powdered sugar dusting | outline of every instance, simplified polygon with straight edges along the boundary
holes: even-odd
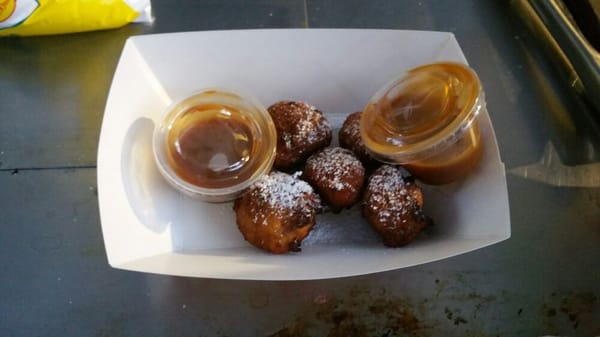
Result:
[[[313,228],[308,236],[302,243],[303,247],[323,245],[331,246],[339,244],[342,249],[350,245],[370,245],[374,247],[379,246],[381,240],[375,231],[363,221],[360,207],[353,207],[340,213],[327,212],[317,215],[317,225]]]
[[[320,206],[320,199],[309,184],[302,180],[298,179],[299,173],[292,176],[281,172],[275,171],[267,175],[251,186],[246,193],[250,193],[252,197],[257,198],[259,202],[254,203],[258,208],[267,207],[278,216],[283,217],[290,216],[298,211],[304,212],[306,217],[312,217]],[[267,219],[259,219],[260,215],[265,213],[265,209],[254,209],[252,211],[255,217],[254,222],[259,223],[263,222]]]
[[[340,130],[339,131],[339,142],[340,146],[352,150],[359,159],[368,167],[374,168],[378,166],[378,162],[371,156],[362,139],[360,131],[360,123],[362,115],[361,110],[350,114],[346,117]]]
[[[309,144],[319,142],[331,136],[332,132],[332,128],[330,123],[323,115],[321,111],[314,106],[304,102],[288,101],[282,101],[269,106],[269,112],[277,115],[281,115],[281,119],[294,124],[287,128],[283,128],[277,131],[284,132],[281,136],[284,142],[286,148],[291,149],[298,144]]]
[[[412,182],[406,179],[409,173],[400,168],[389,165],[383,165],[370,177],[367,189],[368,192],[366,198],[365,203],[371,212],[378,214],[379,222],[386,223],[392,225],[401,224],[404,216],[410,212],[416,212],[419,208],[415,207],[416,201],[409,189],[414,187]]]
[[[362,186],[354,186],[353,181],[348,178],[364,175],[364,168],[359,160],[354,156],[350,150],[345,149],[338,147],[327,148],[310,157],[307,161],[306,168],[312,170],[315,176],[321,183],[325,183],[327,188],[337,191],[348,190],[355,192]]]
[[[360,120],[361,112],[355,112],[347,117],[346,121],[344,122],[343,127],[340,132],[345,134],[352,139],[360,139]],[[362,143],[362,141],[359,142]]]
[[[300,120],[296,137],[308,141],[309,143],[318,142],[332,132],[332,128],[330,124],[316,107],[302,102],[298,103],[303,105],[306,112],[306,118]]]

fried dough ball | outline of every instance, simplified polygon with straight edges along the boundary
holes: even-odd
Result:
[[[413,179],[407,171],[399,167],[388,165],[382,165],[369,178],[364,194],[362,212],[367,221],[380,236],[386,246],[395,247],[403,246],[414,240],[423,229],[432,224],[432,220],[423,214],[422,210],[423,202],[423,194],[421,188],[415,184]]]
[[[324,149],[312,155],[307,161],[304,168],[303,178],[311,184],[317,191],[325,203],[329,205],[334,212],[338,212],[355,204],[359,198],[365,178],[365,170],[361,162],[354,155],[350,150],[337,147]]]
[[[341,147],[351,150],[363,164],[366,168],[375,168],[382,164],[371,156],[363,142],[360,133],[360,119],[363,112],[359,111],[347,116],[338,134],[339,143]]]
[[[274,164],[275,168],[286,171],[291,169],[305,160],[310,155],[318,150],[327,146],[331,143],[332,135],[332,129],[330,124],[320,111],[313,106],[303,102],[287,101],[281,101],[272,105],[267,109],[273,120],[277,133],[277,139],[276,156]]]
[[[315,224],[316,214],[320,208],[320,199],[309,184],[295,176],[280,172],[274,171],[248,188],[239,198],[235,200],[233,208],[236,213],[236,220],[238,227],[246,241],[259,248],[275,254],[281,254],[291,251],[300,251],[301,242],[309,233]]]

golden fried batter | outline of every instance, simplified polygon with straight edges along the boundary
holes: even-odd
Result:
[[[277,133],[277,140],[276,155],[274,167],[280,170],[289,170],[303,161],[314,152],[329,145],[332,138],[332,131],[331,126],[327,120],[320,111],[313,106],[303,102],[287,101],[281,101],[272,105],[267,109],[273,120]]]
[[[281,254],[290,251],[299,251],[302,240],[309,234],[315,223],[316,214],[320,207],[320,199],[309,184],[292,175],[275,171],[261,179],[244,192],[234,203],[233,207],[236,213],[236,221],[239,229],[247,241],[258,248],[277,254]]]
[[[389,165],[382,165],[369,177],[363,200],[363,214],[367,221],[380,236],[386,246],[397,247],[405,245],[414,240],[423,229],[432,223],[431,219],[423,214],[422,210],[423,202],[423,194],[420,187],[415,184],[413,179],[408,172],[401,168]]]
[[[363,112],[359,111],[347,116],[338,134],[339,143],[341,147],[351,150],[363,164],[367,168],[373,169],[382,164],[371,156],[363,142],[360,133],[360,119]]]
[[[334,212],[339,212],[344,208],[351,207],[359,199],[365,177],[365,170],[361,162],[354,155],[350,150],[345,149],[338,147],[324,149],[312,155],[307,161],[304,169],[303,178],[311,184],[317,191],[325,203],[329,205]]]

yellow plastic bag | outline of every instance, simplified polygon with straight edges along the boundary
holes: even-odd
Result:
[[[0,0],[0,36],[9,35],[45,35],[78,32],[103,29],[117,28],[132,22],[148,22],[152,21],[150,0]]]

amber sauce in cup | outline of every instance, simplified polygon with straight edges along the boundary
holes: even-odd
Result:
[[[197,186],[208,188],[221,188],[229,186],[248,178],[253,174],[255,168],[248,164],[251,156],[255,155],[256,143],[251,126],[240,114],[235,108],[212,104],[196,105],[187,110],[172,124],[168,134],[168,142],[169,162],[174,171],[184,180]]]
[[[458,140],[456,144],[448,148],[448,150],[430,158],[404,164],[404,167],[412,173],[416,177],[427,184],[438,185],[444,184],[458,180],[469,174],[472,170],[480,161],[483,154],[483,146],[480,139],[479,123],[475,122],[465,135]]]
[[[188,195],[210,202],[222,202],[232,200],[255,181],[270,171],[275,157],[277,136],[274,124],[269,114],[262,104],[249,95],[222,88],[207,88],[194,93],[174,103],[166,109],[161,124],[155,130],[153,137],[153,148],[155,160],[161,174],[174,187]]]
[[[445,184],[461,179],[470,173],[481,159],[483,150],[477,117],[484,102],[480,83],[474,71],[464,65],[456,63],[435,63],[412,69],[403,77],[387,85],[374,95],[365,108],[361,120],[361,136],[366,146],[374,157],[382,161],[402,165],[421,181],[428,184]]]

